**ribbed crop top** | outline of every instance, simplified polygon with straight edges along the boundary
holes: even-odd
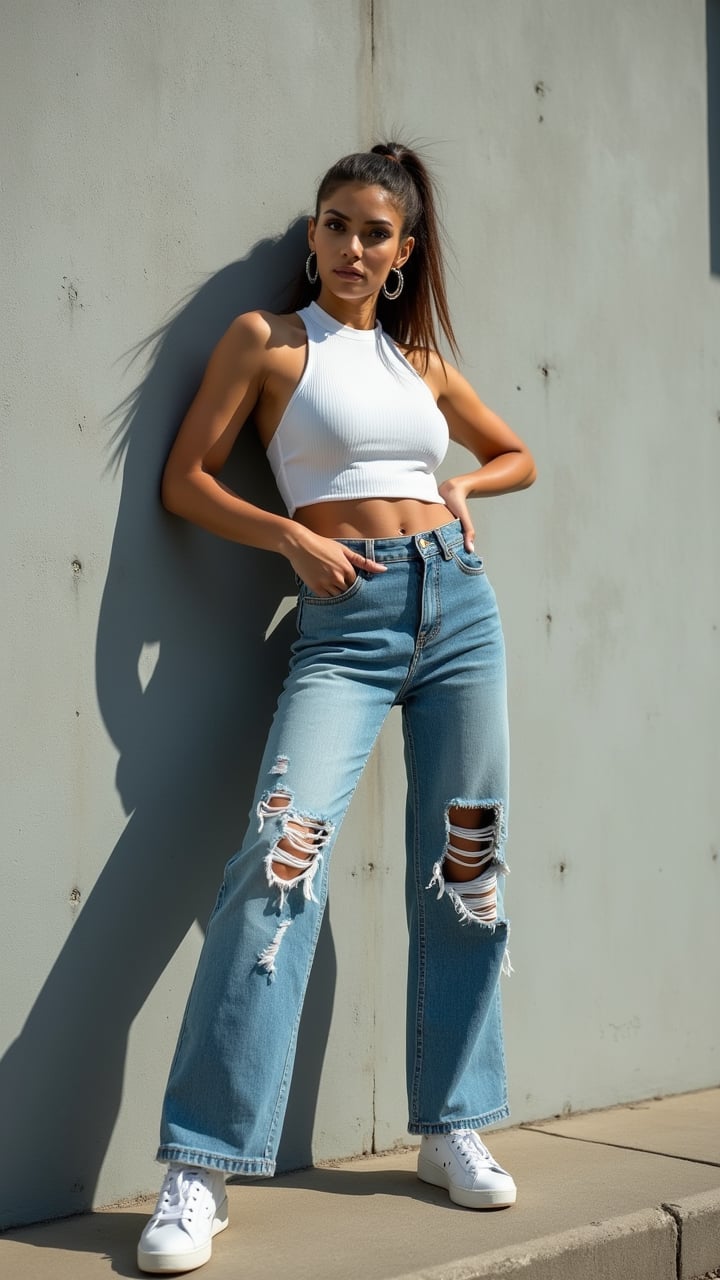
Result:
[[[267,454],[279,490],[291,517],[298,507],[331,500],[379,497],[416,499],[428,502],[441,502],[433,472],[448,451],[448,426],[428,387],[377,322],[375,330],[359,330],[340,324],[313,302],[298,313],[307,331],[307,352],[305,370],[270,441]]]

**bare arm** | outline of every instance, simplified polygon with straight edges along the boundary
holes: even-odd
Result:
[[[449,508],[462,522],[466,548],[473,550],[474,528],[468,504],[468,498],[500,495],[530,487],[536,477],[536,468],[530,451],[503,419],[482,402],[465,378],[454,367],[437,359],[431,361],[427,380],[436,392],[438,404],[448,423],[451,439],[467,448],[481,463],[480,467],[447,480],[440,485],[440,493]]]
[[[238,434],[260,397],[265,377],[265,355],[270,327],[259,313],[250,313],[235,320],[213,351],[199,389],[181,425],[167,460],[162,478],[161,497],[166,509],[223,537],[252,546],[280,551],[289,520],[265,511],[242,499],[217,479],[228,457]]]
[[[255,311],[238,317],[214,349],[199,389],[181,425],[165,466],[161,489],[162,502],[168,511],[183,517],[220,536],[253,547],[274,551],[287,557],[297,574],[319,595],[336,595],[352,583],[358,567],[372,571],[385,571],[383,567],[285,517],[267,511],[239,497],[218,479],[238,434],[261,397],[269,373],[268,346],[272,331],[272,318]]]

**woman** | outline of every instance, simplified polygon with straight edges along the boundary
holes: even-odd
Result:
[[[508,1115],[497,982],[506,960],[507,925],[499,904],[507,798],[507,732],[503,641],[494,596],[475,548],[468,498],[509,492],[532,484],[535,464],[522,442],[437,351],[436,318],[453,350],[432,184],[418,155],[396,143],[340,159],[325,175],[308,229],[310,305],[289,316],[255,312],[239,316],[217,346],[167,462],[161,491],[166,508],[222,536],[286,556],[299,580],[298,638],[266,747],[246,840],[229,863],[212,916],[168,1083],[158,1158],[171,1164],[155,1211],[140,1240],[138,1265],[148,1272],[190,1271],[210,1258],[212,1236],[227,1224],[224,1174],[272,1175],[289,1087],[299,1018],[327,892],[328,861],[335,836],[382,723],[393,704],[402,706],[407,768],[407,906],[410,936],[407,1044],[409,1131],[421,1136],[418,1172],[422,1180],[446,1187],[455,1203],[481,1208],[513,1204],[517,1190],[474,1131]],[[237,496],[217,479],[238,432],[251,413],[288,509],[288,518],[266,512]],[[466,447],[480,465],[437,486],[433,473],[446,452],[448,437]]]

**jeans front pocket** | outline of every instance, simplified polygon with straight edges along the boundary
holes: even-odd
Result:
[[[359,594],[364,582],[363,576],[360,573],[345,591],[333,596],[323,597],[316,595],[302,582],[299,588],[296,623],[299,636],[313,635],[319,638],[341,637],[347,624],[357,620],[358,611],[362,612],[362,601],[358,600],[357,610],[351,604]]]
[[[464,545],[461,544],[456,547],[452,548],[452,558],[464,573],[470,575],[479,575],[485,573],[484,560],[473,551],[471,552],[465,549]]]
[[[362,584],[363,577],[358,573],[355,579],[346,590],[336,595],[325,597],[316,595],[302,582],[300,588],[300,597],[304,603],[321,606],[331,606],[341,604],[354,596]]]

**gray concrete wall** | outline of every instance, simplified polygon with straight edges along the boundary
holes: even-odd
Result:
[[[20,1222],[113,1201],[153,1187],[157,1112],[177,1028],[222,865],[241,837],[259,753],[292,630],[284,564],[213,539],[162,514],[157,480],[169,442],[213,344],[237,311],[268,304],[304,257],[302,224],[318,177],[335,157],[397,127],[428,142],[443,187],[453,252],[451,294],[468,377],[531,443],[541,471],[536,489],[482,506],[479,539],[503,607],[509,644],[514,750],[509,897],[516,975],[504,988],[514,1121],[716,1083],[720,1066],[717,924],[720,897],[717,724],[720,324],[717,91],[708,92],[708,67],[720,65],[718,2],[522,0],[270,2],[17,0],[4,6],[1,116],[7,139],[2,209],[4,307],[2,489],[3,657],[2,952],[4,1057],[0,1065],[3,1147],[0,1223]],[[397,722],[391,722],[369,767],[337,847],[331,902],[309,998],[282,1157],[286,1165],[389,1147],[405,1138],[403,1067],[402,763]],[[248,436],[231,463],[230,481],[276,504],[264,461]]]

